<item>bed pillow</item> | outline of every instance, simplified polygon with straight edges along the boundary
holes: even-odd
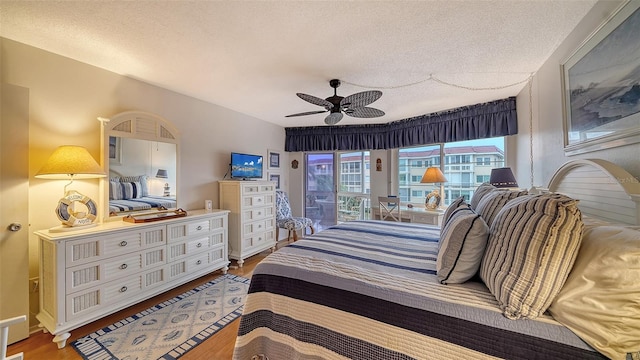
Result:
[[[459,208],[452,212],[450,219],[443,227],[439,245],[439,249],[436,263],[437,275],[438,280],[443,284],[448,284],[463,283],[471,278],[478,272],[489,234],[489,229],[487,225],[481,217],[471,209],[467,208]]]
[[[546,194],[521,196],[507,203],[501,210],[490,227],[490,235],[480,268],[480,277],[498,301],[504,315],[509,319],[536,318],[546,310],[562,287],[572,267],[580,245],[584,225],[577,205],[578,201],[561,194]]]
[[[144,197],[149,196],[148,185],[147,186],[148,176],[146,175],[140,175],[138,176],[122,176],[120,179],[121,182],[139,182],[141,186],[141,191],[142,189],[141,196]]]
[[[466,202],[463,196],[460,196],[451,203],[446,209],[443,215],[442,226],[443,228],[446,223],[447,223],[453,212],[459,208],[469,208],[469,206]]]
[[[573,268],[564,286],[549,308],[551,314],[556,320],[570,329],[591,346],[611,359],[625,359],[627,353],[640,352],[640,228],[635,229],[615,226],[597,226],[585,228],[581,246]]]
[[[528,190],[520,190],[498,189],[497,188],[490,191],[485,195],[483,196],[478,205],[474,210],[483,217],[487,225],[491,227],[494,219],[505,204],[514,199],[528,194]]]
[[[496,189],[496,187],[488,183],[482,183],[474,192],[474,193],[470,201],[470,205],[472,209],[476,210],[477,207],[481,199],[488,193],[492,190]]]
[[[119,181],[115,181],[111,180],[109,182],[109,200],[121,200],[123,199],[123,195],[121,186]]]
[[[122,195],[123,200],[133,199],[137,199],[143,197],[142,186],[140,182],[121,182],[120,184]]]

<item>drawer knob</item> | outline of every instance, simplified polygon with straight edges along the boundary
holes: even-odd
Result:
[[[125,286],[123,286],[119,291],[122,293],[126,292],[128,288]]]
[[[125,269],[129,266],[126,264],[122,264],[120,267],[120,269],[124,270]]]
[[[260,212],[256,213],[259,215],[262,215],[262,213]]]
[[[262,228],[262,225],[258,225],[258,228]]]
[[[127,246],[128,242],[127,244],[127,241],[122,241],[119,245],[122,247]]]
[[[201,260],[197,260],[196,265],[199,265],[203,262]]]
[[[198,248],[202,247],[202,245],[203,244],[199,243],[195,246]]]
[[[196,230],[199,230],[197,231],[202,230],[202,226],[200,225],[198,226],[197,226]]]

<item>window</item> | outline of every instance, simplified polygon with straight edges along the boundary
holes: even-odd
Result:
[[[402,202],[420,203],[424,203],[424,195],[439,187],[437,184],[424,184],[420,182],[425,171],[428,166],[433,166],[440,163],[440,157],[441,145],[434,145],[419,147],[399,149],[399,161],[400,167],[398,177],[398,195]]]
[[[339,167],[340,170],[338,175],[339,183],[339,190],[337,196],[338,202],[337,222],[370,218],[370,207],[369,194],[371,193],[370,186],[370,155],[367,150],[362,152],[339,153],[338,157]]]
[[[443,152],[445,165],[443,169],[447,182],[443,184],[444,190],[443,202],[446,206],[459,196],[463,196],[469,201],[477,186],[489,180],[491,168],[504,167],[504,137],[484,139],[400,149],[399,154],[398,194],[402,201],[418,203],[424,201],[423,196],[435,189],[440,189],[440,184],[421,184],[420,181],[426,168],[430,166],[440,166],[441,152]],[[413,166],[418,163],[422,163],[422,167]]]

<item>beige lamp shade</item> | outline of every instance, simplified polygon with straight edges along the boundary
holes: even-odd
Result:
[[[423,183],[440,183],[447,182],[447,179],[438,167],[431,167],[427,168],[420,182]]]
[[[89,153],[85,147],[65,145],[57,148],[34,177],[45,179],[85,179],[105,177],[106,175],[102,168]]]

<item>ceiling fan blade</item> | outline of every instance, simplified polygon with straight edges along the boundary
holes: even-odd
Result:
[[[338,112],[334,112],[330,114],[325,118],[325,123],[328,125],[334,125],[336,124],[342,119],[343,115],[342,113]]]
[[[300,116],[311,115],[315,114],[324,113],[328,111],[329,110],[320,110],[318,111],[312,111],[287,115],[284,117],[293,117]]]
[[[340,104],[342,108],[349,108],[353,109],[357,108],[364,107],[376,101],[382,96],[382,92],[377,90],[372,90],[370,91],[366,91],[353,94],[348,96],[343,99]]]
[[[326,100],[314,96],[301,93],[297,93],[296,95],[303,100],[304,100],[312,104],[324,107],[325,109],[329,110],[333,108],[333,104]]]
[[[384,112],[378,109],[369,107],[357,107],[359,108],[345,110],[345,114],[352,117],[363,118],[371,118],[384,116],[385,114]]]

